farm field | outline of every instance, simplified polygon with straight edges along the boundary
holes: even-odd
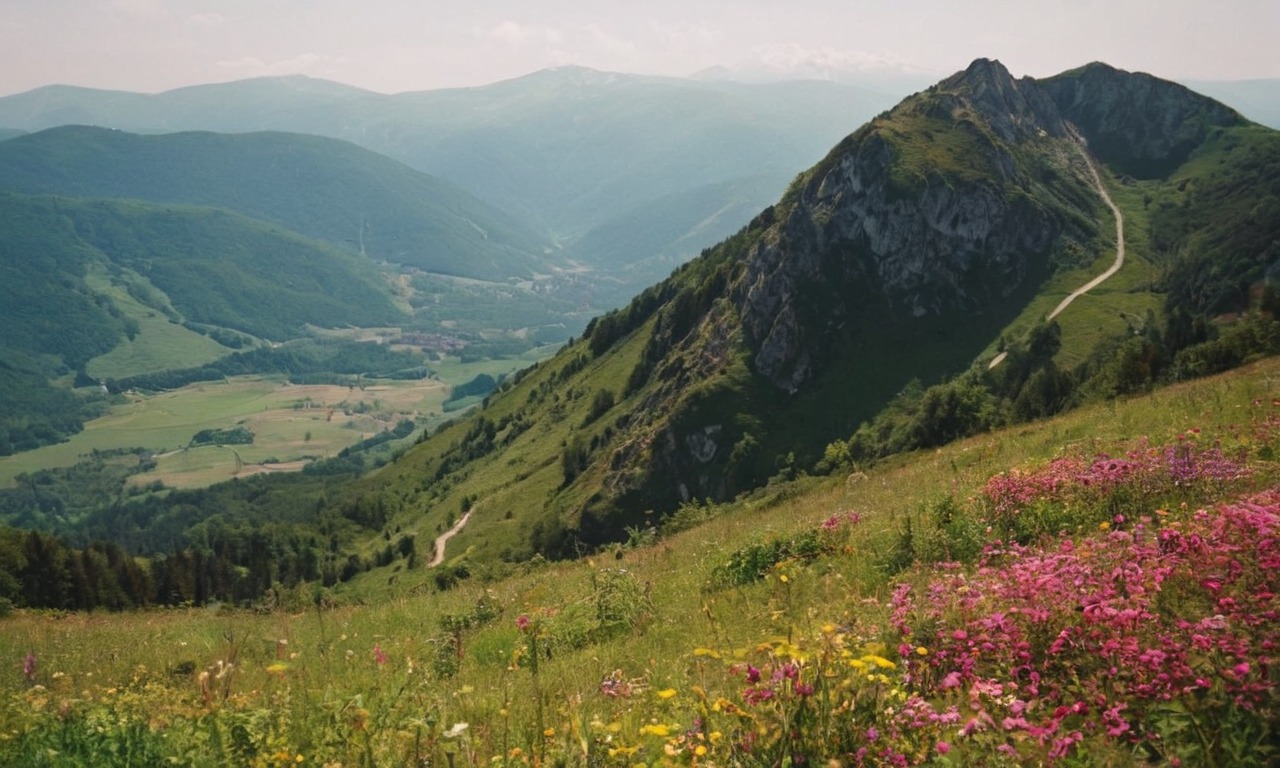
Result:
[[[533,364],[554,352],[558,345],[548,345],[508,358],[467,361],[449,355],[431,363],[432,378],[419,380],[365,380],[363,386],[321,385],[292,385],[279,376],[236,376],[221,382],[203,382],[155,395],[129,394],[129,402],[114,407],[107,415],[86,423],[84,430],[65,442],[0,458],[0,487],[10,487],[19,475],[73,465],[94,451],[140,448],[155,452],[158,464],[154,471],[133,476],[134,485],[158,481],[175,488],[201,487],[237,476],[261,472],[296,471],[312,459],[332,457],[341,450],[409,418],[427,427],[480,400],[473,397],[444,409],[451,388],[483,374],[497,378]],[[191,445],[193,435],[204,429],[229,429],[237,426],[248,428],[256,435],[252,445]],[[363,336],[349,332],[351,338],[377,338],[378,329],[371,329]]]
[[[155,452],[159,464],[154,471],[132,477],[134,483],[147,484],[158,480],[171,487],[199,487],[247,473],[299,469],[307,460],[335,455],[345,447],[394,426],[399,420],[439,417],[450,387],[439,380],[397,381],[372,381],[359,388],[333,385],[291,385],[281,379],[252,376],[192,385],[152,396],[135,395],[105,416],[87,423],[84,431],[66,442],[0,459],[0,484],[10,485],[18,475],[52,467],[69,466],[94,451],[140,447]],[[201,430],[234,428],[245,427],[254,433],[253,444],[191,446],[192,437]]]

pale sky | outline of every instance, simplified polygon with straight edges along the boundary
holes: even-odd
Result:
[[[999,58],[1015,75],[1045,76],[1095,60],[1172,79],[1280,78],[1280,0],[969,0],[628,0],[361,0],[0,0],[0,96],[54,83],[151,92],[187,85],[268,75],[305,74],[387,93],[484,84],[570,63],[611,71],[684,76],[715,65],[813,73],[825,68],[888,66],[941,76],[963,68],[975,57]]]

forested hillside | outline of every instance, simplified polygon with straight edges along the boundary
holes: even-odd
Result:
[[[377,260],[409,265],[428,271],[500,281],[550,270],[544,254],[550,240],[452,185],[346,142],[296,134],[264,133],[231,135],[199,132],[145,136],[86,126],[67,126],[24,136],[0,145],[0,188],[25,193],[87,198],[129,198],[160,203],[222,207]]]
[[[285,340],[301,335],[305,326],[378,325],[393,323],[404,317],[373,267],[356,256],[225,210],[0,193],[0,277],[0,317],[8,330],[0,345],[9,385],[1,390],[5,453],[57,440],[76,430],[87,412],[80,409],[76,395],[47,383],[59,378],[94,384],[84,373],[88,363],[139,332],[139,324],[91,282],[118,286],[154,315],[224,341],[227,353],[255,338]]]

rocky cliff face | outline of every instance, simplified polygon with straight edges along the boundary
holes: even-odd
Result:
[[[1039,82],[1040,87],[1054,102],[1062,114],[1079,128],[1088,141],[1091,150],[1104,162],[1122,172],[1140,178],[1162,177],[1183,163],[1193,149],[1201,144],[1212,128],[1246,124],[1246,120],[1231,108],[1179,85],[1144,73],[1130,73],[1099,63],[1092,64]]]
[[[689,498],[722,498],[757,484],[786,464],[788,453],[821,451],[822,441],[845,437],[913,377],[940,375],[965,365],[1018,313],[1067,251],[1095,255],[1106,212],[1089,178],[1085,149],[1139,168],[1179,163],[1205,133],[1239,118],[1231,111],[1173,84],[1094,65],[1047,81],[1014,78],[998,61],[978,60],[965,70],[910,98],[851,134],[740,233],[688,265],[663,285],[664,304],[643,316],[651,323],[647,348],[632,378],[641,394],[624,436],[610,448],[604,494],[585,508],[583,531],[602,536],[619,524],[640,524],[645,510],[670,509]]]
[[[1023,285],[1035,263],[1044,261],[1065,227],[1065,217],[1035,198],[1036,172],[1052,166],[1062,178],[1082,178],[1066,124],[1052,100],[1032,79],[1016,80],[997,62],[981,60],[868,125],[837,148],[798,189],[793,206],[748,256],[746,273],[736,297],[745,330],[755,349],[755,369],[787,392],[795,392],[814,372],[815,358],[838,325],[857,321],[874,323],[942,314],[956,310],[979,313]],[[883,317],[866,317],[841,297],[864,299],[874,295]],[[816,299],[827,306],[822,318],[802,318]]]

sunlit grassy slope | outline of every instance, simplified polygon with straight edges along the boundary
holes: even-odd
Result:
[[[967,702],[971,676],[954,695],[929,670],[948,643],[918,626],[906,645],[889,608],[898,585],[952,579],[972,566],[974,545],[996,541],[983,488],[993,476],[1033,476],[1055,458],[1143,455],[1146,446],[1181,446],[1171,456],[1221,455],[1240,469],[1233,480],[1142,488],[1125,484],[1074,507],[1037,506],[1059,515],[1052,527],[1029,540],[1054,548],[1059,528],[1084,550],[1142,535],[1136,517],[1166,532],[1198,525],[1193,509],[1280,483],[1275,461],[1279,360],[1270,358],[1224,376],[1177,385],[1145,397],[1090,406],[1046,422],[1002,431],[888,462],[864,474],[775,484],[730,505],[684,510],[685,530],[578,561],[527,565],[494,582],[477,575],[449,591],[435,592],[423,557],[364,575],[334,594],[305,587],[278,594],[275,610],[253,613],[215,608],[76,617],[25,611],[0,620],[0,658],[7,658],[0,715],[0,755],[26,766],[48,747],[70,755],[108,747],[191,765],[231,765],[242,759],[310,764],[403,765],[424,759],[626,765],[637,762],[769,764],[781,754],[852,760],[840,744],[873,742],[868,727],[884,735],[880,745],[914,764],[1014,764],[1047,760],[1059,737],[1082,731],[1062,753],[1091,764],[1120,764],[1147,753],[1203,764],[1263,764],[1277,699],[1265,659],[1207,656],[1196,664],[1226,664],[1228,677],[1206,682],[1195,710],[1150,705],[1141,695],[1114,688],[1106,692],[1131,738],[1108,736],[1100,710],[1062,721],[1066,730],[1040,744],[1001,727],[965,731],[962,720],[931,720],[909,729],[893,714],[907,703],[943,714],[949,701]],[[1031,701],[1024,719],[1042,723],[1052,711],[1035,709],[1068,682],[1046,672],[1036,688],[1018,687],[1004,705],[974,693],[981,712],[1007,713],[1008,700]],[[1171,581],[1153,608],[1162,615],[1196,617],[1203,608],[1197,582]],[[1244,679],[1259,680],[1248,707],[1220,701],[1221,691]],[[733,579],[753,552],[764,578]],[[1275,616],[1264,613],[1254,635],[1276,637]],[[1275,580],[1254,569],[1246,549],[1235,550],[1246,573]],[[1195,717],[1203,742],[1179,728]],[[933,563],[955,557],[966,562],[943,569]],[[1062,628],[1045,625],[1046,643]]]

